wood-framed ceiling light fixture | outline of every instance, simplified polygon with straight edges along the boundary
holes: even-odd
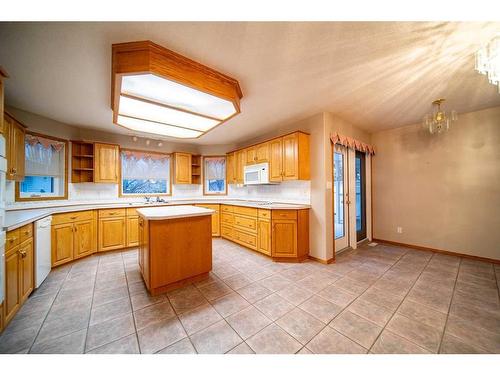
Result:
[[[112,44],[112,91],[111,105],[114,123],[134,131],[176,138],[197,138],[240,113],[240,101],[242,94],[238,81],[190,59],[176,53],[150,41]]]

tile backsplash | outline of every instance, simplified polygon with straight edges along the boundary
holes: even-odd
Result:
[[[228,196],[233,198],[255,200],[261,200],[278,201],[286,203],[299,203],[310,204],[310,181],[287,181],[279,184],[265,185],[255,185],[247,186],[229,185]]]

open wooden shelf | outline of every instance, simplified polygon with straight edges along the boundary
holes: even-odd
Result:
[[[90,182],[94,182],[94,144],[90,142],[76,141],[71,141],[71,152],[72,156],[71,165],[71,182],[74,183]]]
[[[192,161],[191,170],[192,184],[201,184],[201,163],[202,159],[201,155],[192,155],[192,158],[191,163]]]

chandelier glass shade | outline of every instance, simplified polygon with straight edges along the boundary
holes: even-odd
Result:
[[[452,122],[456,121],[458,118],[456,111],[453,110],[448,113],[442,110],[441,106],[445,99],[438,99],[432,103],[435,108],[434,112],[424,116],[422,124],[424,128],[428,130],[430,134],[437,134],[448,131]]]
[[[500,94],[500,34],[499,34],[494,38],[485,46],[476,52],[476,59],[475,68],[478,72],[487,76],[490,83],[497,85]]]

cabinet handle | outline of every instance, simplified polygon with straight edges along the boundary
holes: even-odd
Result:
[[[9,239],[10,243],[15,242],[13,241],[17,240],[17,237],[12,237]]]
[[[16,168],[12,168],[12,173],[14,173],[14,175],[17,171],[17,169]]]
[[[70,217],[71,220],[73,220],[77,219],[77,216],[74,216]]]
[[[26,256],[26,251],[23,251],[19,250],[18,252],[21,257],[21,258],[25,258]]]
[[[25,235],[29,235],[30,233],[30,231],[25,231],[24,233]]]

